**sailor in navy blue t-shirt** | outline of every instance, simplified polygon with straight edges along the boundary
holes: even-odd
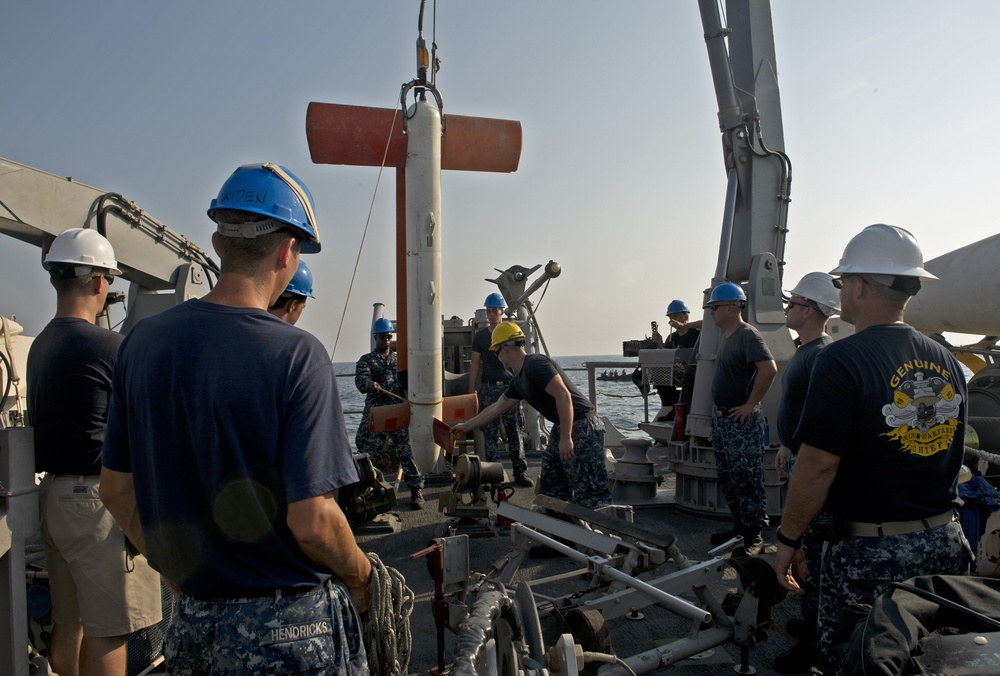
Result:
[[[792,566],[800,576],[819,575],[818,660],[823,673],[835,673],[839,666],[830,649],[841,609],[853,603],[871,603],[895,582],[919,575],[967,573],[971,555],[960,525],[953,519],[957,500],[957,477],[964,455],[967,391],[962,369],[948,350],[904,323],[904,310],[909,298],[919,291],[922,279],[937,279],[923,268],[923,256],[912,235],[901,228],[880,224],[868,227],[848,243],[839,266],[830,273],[838,276],[842,319],[854,325],[856,333],[825,348],[817,358],[794,439],[801,444],[780,529],[775,567],[781,585],[801,594]],[[821,508],[836,526],[824,531],[825,546],[820,572],[807,567],[800,549],[802,534]]]

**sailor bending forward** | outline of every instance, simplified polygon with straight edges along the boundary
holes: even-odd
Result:
[[[523,400],[553,424],[548,446],[543,453],[539,493],[592,509],[612,502],[605,465],[603,424],[597,421],[595,408],[570,381],[560,367],[546,355],[525,353],[525,336],[516,323],[503,322],[493,331],[491,348],[504,366],[515,374],[506,391],[498,400],[469,421],[455,425],[452,430],[460,434],[479,428],[500,416]]]

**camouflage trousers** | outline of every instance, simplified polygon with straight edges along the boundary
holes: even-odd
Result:
[[[164,655],[168,674],[182,676],[208,674],[218,675],[299,674],[348,676],[369,673],[360,620],[345,588],[340,584],[330,581],[311,591],[291,596],[278,592],[268,597],[205,601],[182,594],[176,602],[172,621],[164,641]]]
[[[728,417],[712,416],[712,442],[719,486],[723,493],[738,528],[762,528],[767,525],[766,510],[766,496],[763,477],[763,447],[764,421],[763,414],[758,410],[750,414],[742,424]]]
[[[387,468],[384,463],[379,464],[387,438],[395,448],[405,482],[411,488],[424,488],[424,477],[420,474],[415,465],[409,441],[408,431],[405,429],[374,433],[370,431],[368,424],[368,407],[363,411],[362,420],[357,432],[355,442],[359,453],[367,453],[371,458],[374,465],[383,471]]]
[[[571,432],[574,448],[574,457],[564,463],[559,456],[560,425],[552,426],[549,442],[542,456],[541,474],[538,493],[593,509],[613,502],[610,491],[605,463],[604,432],[603,424],[595,416],[574,420]]]
[[[897,536],[871,537],[847,537],[837,543],[824,543],[820,584],[818,638],[819,667],[824,673],[834,674],[840,666],[838,658],[830,653],[841,610],[854,603],[871,604],[877,597],[890,590],[893,582],[902,581],[915,576],[936,574],[951,575],[968,574],[972,552],[957,521],[931,529]]]
[[[804,592],[801,598],[801,612],[807,626],[815,629],[818,613],[820,570],[821,571],[823,543],[816,534],[814,530],[810,525],[802,536],[802,552],[810,574],[800,583]],[[788,480],[790,483],[795,462],[797,457],[797,452],[789,455],[787,466]],[[816,638],[814,633],[810,637],[814,642]],[[816,516],[824,516],[822,512]]]
[[[502,423],[507,440],[507,449],[515,476],[525,474],[527,470],[522,435],[524,424],[521,406],[519,402],[515,407],[498,418],[484,425],[480,429],[483,435],[485,459],[490,462],[501,462],[499,438],[500,428]],[[507,389],[505,385],[497,385],[489,383],[482,383],[477,391],[480,411],[496,402]]]

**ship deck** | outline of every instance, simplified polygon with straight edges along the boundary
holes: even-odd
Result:
[[[413,643],[408,673],[425,675],[438,664],[436,632],[432,608],[433,584],[426,559],[410,560],[409,555],[424,549],[433,539],[445,534],[442,529],[448,518],[437,511],[437,496],[451,487],[430,485],[424,491],[427,502],[423,510],[410,510],[405,484],[399,492],[402,528],[398,533],[383,535],[359,532],[357,538],[362,550],[376,553],[385,564],[400,571],[415,594],[416,602],[410,621]],[[675,505],[635,509],[635,524],[660,534],[674,536],[681,551],[690,559],[697,561],[709,559],[709,534],[726,527],[729,523],[706,515],[693,513]],[[690,631],[691,623],[656,605],[642,609],[643,619],[618,618],[608,622],[614,652],[621,657],[629,657],[685,635]],[[750,648],[749,661],[758,674],[774,674],[774,658],[792,646],[794,640],[784,630],[785,621],[798,614],[799,598],[790,595],[771,609],[772,620],[767,640]],[[722,645],[705,654],[649,673],[696,675],[731,673],[740,661],[740,651],[735,645]],[[505,530],[494,536],[470,536],[469,566],[472,571],[486,571],[512,548],[512,540]],[[544,558],[527,557],[513,581],[531,580],[567,572],[579,567],[566,557]],[[721,579],[711,585],[710,590],[720,601],[727,592],[736,592],[738,582],[735,570],[727,565]],[[554,643],[560,632],[554,620],[541,618],[546,648]],[[534,499],[534,489],[517,489],[511,499],[513,504],[528,508]],[[767,560],[773,558],[775,525],[764,532],[767,547],[762,557]],[[445,663],[450,663],[456,635],[445,629]],[[529,474],[537,483],[540,459],[529,455]],[[672,488],[672,476],[667,474],[661,491]],[[495,518],[495,507],[491,504],[491,517]]]

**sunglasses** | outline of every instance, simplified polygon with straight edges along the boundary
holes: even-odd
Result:
[[[813,306],[806,304],[795,302],[790,300],[785,302],[788,308],[794,307],[796,306],[804,308],[810,308]]]
[[[714,305],[709,307],[710,311],[715,311],[722,308],[731,307],[737,307],[737,305],[733,304],[720,304],[718,305]]]
[[[844,280],[852,277],[856,277],[860,279],[865,285],[869,282],[859,274],[843,274],[838,278],[834,278],[832,281],[833,286],[838,289],[842,289],[844,284]]]

